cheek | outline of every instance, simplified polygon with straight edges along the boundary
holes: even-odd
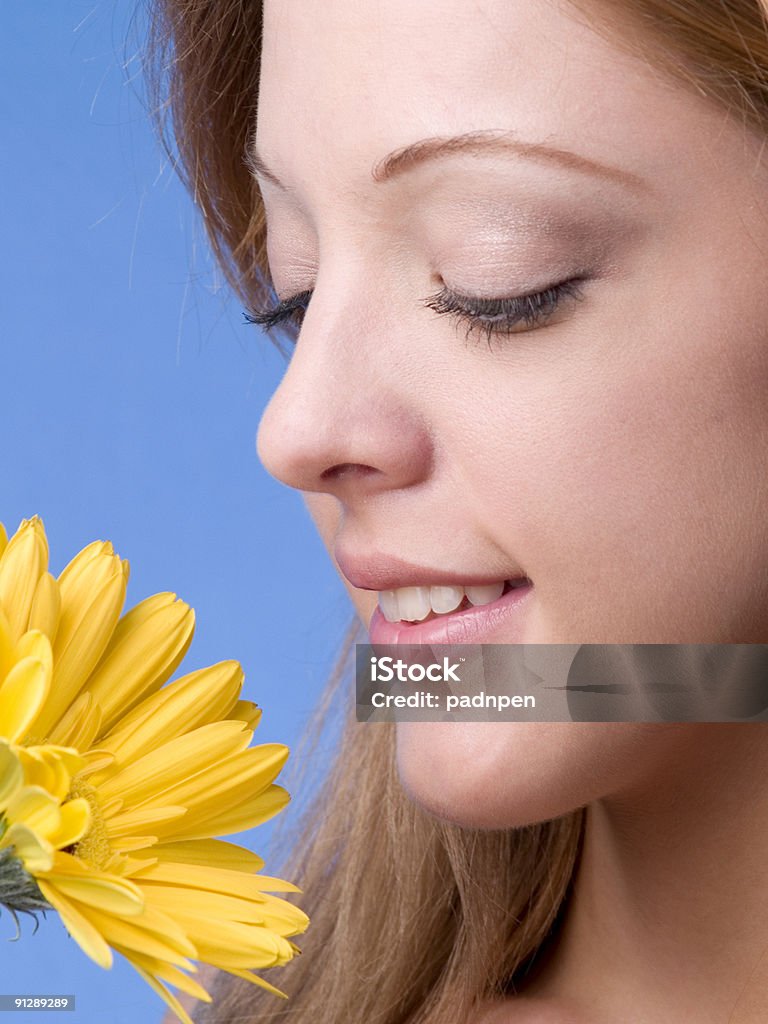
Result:
[[[492,497],[485,510],[487,529],[531,577],[538,590],[527,642],[763,643],[768,637],[768,517],[763,514],[768,476],[768,336],[768,308],[751,311],[735,329],[733,311],[699,307],[692,297],[671,324],[642,322],[639,302],[632,333],[620,321],[606,324],[606,341],[575,340],[573,353],[541,373],[528,392],[523,419],[501,421],[506,451],[474,469],[476,491]]]
[[[669,723],[462,723],[402,722],[397,724],[397,766],[402,784],[410,799],[438,818],[463,826],[487,829],[514,828],[558,817],[597,799],[636,787],[644,778],[663,777],[669,759],[683,749],[682,734],[690,727]]]

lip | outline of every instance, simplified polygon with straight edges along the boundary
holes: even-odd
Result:
[[[524,643],[526,613],[535,584],[530,583],[524,586],[512,589],[493,602],[442,615],[424,622],[387,622],[378,604],[372,615],[368,629],[371,644],[391,644],[488,643]]]
[[[350,555],[338,547],[334,552],[334,558],[343,574],[354,588],[379,591],[392,590],[408,586],[452,585],[463,586],[482,586],[508,580],[527,577],[523,570],[508,566],[493,574],[468,574],[453,570],[416,565],[395,557],[374,552],[363,557]]]

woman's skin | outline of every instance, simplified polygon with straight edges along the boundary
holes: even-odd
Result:
[[[390,558],[452,573],[506,579],[522,568],[534,584],[521,621],[524,643],[760,643],[768,640],[768,286],[768,173],[762,158],[764,141],[699,92],[669,78],[592,28],[571,6],[539,0],[328,0],[287,4],[267,0],[256,142],[261,160],[286,187],[258,175],[268,217],[270,270],[280,299],[313,288],[293,358],[259,425],[258,454],[271,474],[303,492],[331,556],[386,568]],[[768,1020],[768,745],[763,725],[612,723],[400,723],[397,764],[407,792],[431,813],[470,826],[505,828],[541,821],[589,804],[587,842],[561,939],[526,994],[486,1008],[471,1024],[527,1021],[584,1024],[741,1024]],[[578,276],[581,297],[565,299],[549,320],[488,341],[422,303],[445,284],[461,294],[489,298],[530,293]],[[420,139],[485,130],[507,131],[516,145],[503,152],[453,153],[374,183],[371,170],[386,155]],[[345,581],[362,622],[368,626],[378,595]]]

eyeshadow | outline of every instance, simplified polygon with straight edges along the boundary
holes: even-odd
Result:
[[[510,211],[496,202],[479,217],[474,209],[470,218],[464,210],[461,217],[447,221],[443,217],[434,228],[425,216],[421,229],[425,232],[423,242],[435,268],[445,277],[453,279],[465,288],[474,287],[476,294],[497,294],[500,289],[523,290],[549,285],[555,277],[597,272],[609,273],[629,247],[636,244],[644,235],[649,222],[582,208],[554,211],[549,207],[540,211],[514,209]]]

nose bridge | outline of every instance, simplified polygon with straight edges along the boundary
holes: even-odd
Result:
[[[328,491],[350,502],[358,495],[411,485],[428,473],[432,455],[429,429],[415,389],[408,386],[409,374],[402,371],[406,347],[387,308],[395,305],[390,284],[376,268],[364,269],[362,261],[346,262],[339,273],[320,272],[291,361],[262,418],[257,437],[258,455],[270,474],[302,491]]]

